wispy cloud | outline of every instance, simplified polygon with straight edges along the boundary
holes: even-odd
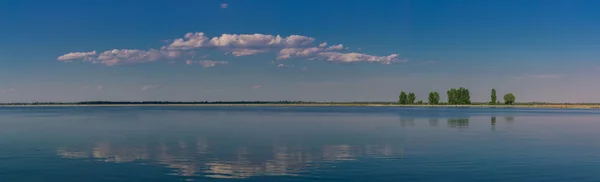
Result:
[[[279,64],[275,67],[280,68],[293,68],[296,66],[293,65]]]
[[[218,66],[217,65],[229,64],[228,63],[227,61],[219,61],[203,60],[205,61],[200,61],[200,65],[201,65],[206,68]]]
[[[261,87],[261,85],[256,85],[252,86],[252,89],[260,89]]]
[[[140,90],[145,91],[153,89],[159,88],[159,85],[146,85],[140,88],[142,89]]]
[[[205,60],[195,61],[191,60],[187,60],[186,63],[188,65],[198,64],[202,66],[203,67],[207,68],[214,67],[220,65],[228,64],[228,62],[226,61],[219,61]]]
[[[347,48],[342,44],[338,44],[327,47],[328,43],[325,41],[315,46],[315,38],[302,35],[290,35],[286,37],[280,35],[256,34],[225,34],[215,37],[208,37],[202,32],[192,32],[186,34],[184,37],[171,40],[159,49],[140,50],[138,49],[114,49],[97,54],[96,51],[88,52],[76,52],[68,53],[57,58],[58,60],[68,62],[78,60],[110,66],[125,64],[134,64],[152,62],[160,60],[168,60],[181,59],[185,60],[199,56],[201,50],[219,50],[237,57],[246,56],[264,53],[272,51],[278,51],[277,59],[281,59],[302,58],[312,60],[323,60],[342,63],[359,62],[379,63],[386,64],[406,61],[399,58],[398,54],[392,54],[385,56],[379,56],[362,53],[352,52],[344,52]]]
[[[389,64],[397,62],[407,62],[398,58],[398,54],[392,54],[388,56],[375,56],[366,54],[358,53],[348,53],[332,52],[329,50],[336,49],[342,49],[343,47],[341,44],[336,46],[332,46],[328,48],[319,47],[299,48],[287,48],[280,50],[277,59],[303,58],[307,58],[313,60],[325,60],[335,62],[347,63],[354,62],[367,62],[374,63]]]
[[[74,52],[63,55],[58,57],[57,60],[68,62],[72,61],[73,60],[83,59],[90,58],[96,55],[96,51],[91,51],[93,52]]]
[[[331,46],[325,49],[327,51],[336,50],[340,50],[344,49],[344,46],[342,44],[338,44],[338,45]]]
[[[228,8],[228,4],[226,3],[224,3],[219,6],[223,9],[224,9]]]

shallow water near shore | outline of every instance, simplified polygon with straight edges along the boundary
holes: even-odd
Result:
[[[63,181],[252,181],[421,181],[425,182],[450,181],[502,181],[523,182],[546,181],[600,181],[600,176],[594,174],[600,165],[600,111],[580,109],[469,108],[352,107],[158,107],[20,107],[0,108],[0,181]]]

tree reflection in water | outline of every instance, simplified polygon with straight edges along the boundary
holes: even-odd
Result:
[[[491,120],[491,129],[494,130],[495,130],[496,122],[496,116],[492,116],[490,120]]]
[[[449,118],[448,121],[448,127],[453,128],[468,128],[469,122],[469,118]]]

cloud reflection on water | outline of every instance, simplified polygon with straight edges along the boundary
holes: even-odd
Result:
[[[205,138],[199,138],[194,141],[170,141],[160,140],[153,146],[150,141],[145,145],[130,145],[120,142],[112,142],[108,140],[97,142],[90,146],[81,148],[60,148],[55,152],[61,157],[71,159],[85,159],[113,163],[121,163],[134,162],[159,164],[173,170],[172,175],[187,177],[200,176],[215,178],[247,178],[255,176],[295,176],[305,172],[329,165],[333,162],[350,161],[357,160],[362,157],[385,158],[400,158],[402,150],[388,143],[356,145],[340,144],[322,145],[314,147],[272,145],[272,149],[268,153],[262,149],[239,146],[230,149],[234,151],[223,151],[224,146],[214,146]]]

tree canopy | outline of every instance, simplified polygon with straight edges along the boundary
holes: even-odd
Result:
[[[415,93],[411,92],[408,94],[408,102],[406,103],[411,104],[415,104],[416,97]]]
[[[402,91],[399,97],[399,104],[407,104],[408,102],[407,94],[403,91]]]
[[[435,105],[439,104],[440,98],[440,96],[438,92],[430,92],[429,94],[428,101],[430,105]]]
[[[458,89],[453,88],[447,91],[448,99],[448,104],[471,104],[469,91],[465,88],[461,87]]]
[[[496,104],[497,100],[496,91],[497,90],[493,89],[491,91],[491,99],[490,104],[492,105]]]
[[[504,98],[505,104],[511,105],[515,103],[516,98],[515,97],[512,93],[508,93],[504,95]]]

